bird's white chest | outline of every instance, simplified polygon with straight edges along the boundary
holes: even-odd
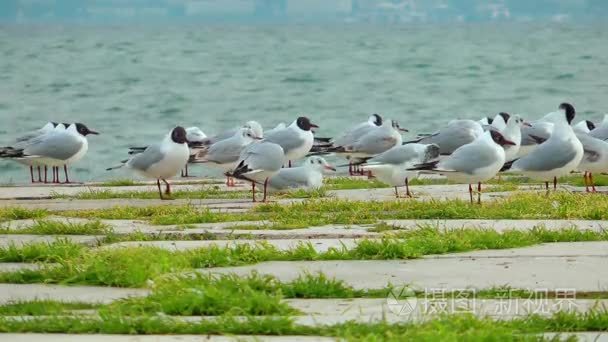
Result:
[[[300,159],[306,156],[310,151],[313,145],[314,141],[314,137],[312,132],[308,131],[304,132],[305,131],[297,131],[293,134],[300,140],[304,140],[301,146],[292,149],[285,154],[285,159],[293,161]]]
[[[176,175],[188,161],[190,153],[187,144],[181,144],[169,143],[171,144],[166,144],[161,148],[161,152],[164,156],[160,161],[150,166],[146,172],[149,176],[157,178],[170,178]]]

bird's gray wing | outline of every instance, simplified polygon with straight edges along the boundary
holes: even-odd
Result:
[[[266,135],[264,138],[265,141],[277,144],[283,148],[284,153],[288,153],[292,150],[301,146],[304,144],[305,140],[297,135],[290,129],[286,129],[277,131],[270,135]]]
[[[601,155],[608,153],[608,143],[604,141],[597,138],[593,137],[586,133],[576,133],[577,138],[578,138],[583,146],[584,153],[583,158],[583,162],[593,163],[600,159]]]
[[[266,142],[262,142],[258,143],[254,143],[247,146],[241,155],[241,159],[248,168],[252,170],[278,170],[282,167],[284,159],[284,154],[282,148],[277,144]]]
[[[75,136],[66,132],[59,133],[50,133],[30,140],[24,149],[24,153],[28,155],[45,157],[60,160],[66,160],[73,156],[82,148],[83,142]]]
[[[205,156],[205,160],[219,164],[223,164],[235,162],[239,159],[241,151],[243,150],[243,147],[239,141],[231,139],[226,139],[211,145]]]
[[[456,171],[469,174],[473,174],[477,169],[489,166],[496,161],[496,150],[489,146],[477,144],[468,144],[459,148],[452,154],[444,160],[439,163],[440,168],[449,171]]]
[[[381,129],[383,130],[374,130],[365,135],[359,139],[349,148],[346,150],[351,150],[354,152],[364,153],[366,154],[373,155],[382,153],[388,150],[394,146],[398,143],[397,138],[389,134],[387,130]]]
[[[600,126],[595,129],[591,131],[590,131],[589,135],[591,135],[591,136],[602,140],[606,140],[608,137],[608,127],[604,126]]]
[[[573,160],[576,155],[576,150],[572,144],[561,141],[547,140],[547,142],[541,144],[529,154],[513,163],[512,169],[517,169],[531,171],[546,171],[556,169],[564,166]]]
[[[156,163],[160,161],[164,158],[164,154],[162,152],[160,143],[156,143],[147,147],[143,152],[135,155],[127,162],[128,166],[134,169],[142,171],[146,171],[149,167]]]
[[[437,133],[421,139],[418,143],[425,144],[437,144],[440,148],[440,154],[451,154],[460,147],[472,142],[479,136],[480,132],[473,127],[467,127],[463,125],[449,125]]]
[[[346,146],[354,143],[357,139],[366,134],[373,128],[378,128],[377,126],[371,125],[367,122],[359,124],[352,128],[348,131],[338,138],[334,140],[334,146]]]
[[[521,145],[524,146],[538,145],[539,137],[541,141],[544,139],[545,141],[550,138],[553,127],[553,123],[543,122],[536,122],[529,126],[525,126],[521,128],[521,134],[522,136],[521,141]]]
[[[399,145],[392,148],[368,160],[367,164],[390,164],[395,165],[402,164],[419,157],[419,152],[415,147],[414,149],[411,143],[407,145]]]
[[[269,186],[276,189],[283,189],[304,187],[308,185],[308,178],[306,173],[307,169],[300,167],[295,168],[283,168],[276,174],[269,179]]]

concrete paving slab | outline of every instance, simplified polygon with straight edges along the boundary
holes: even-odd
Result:
[[[401,229],[414,229],[421,226],[435,226],[444,229],[479,228],[484,228],[493,229],[501,232],[507,230],[529,230],[538,227],[542,227],[552,230],[557,230],[567,228],[576,227],[581,230],[606,231],[608,228],[608,221],[598,220],[504,220],[481,220],[477,219],[465,220],[440,220],[425,219],[421,220],[380,220],[383,222]]]
[[[0,273],[3,272],[12,272],[24,270],[37,270],[42,268],[43,267],[47,267],[50,265],[48,264],[43,264],[45,265],[33,263],[6,263],[2,262],[1,264],[0,262]]]
[[[557,339],[559,341],[571,341],[573,340],[581,342],[608,342],[608,333],[604,332],[581,332],[573,333],[567,332],[565,333],[547,333],[543,334],[543,337],[549,340]]]
[[[329,317],[343,316],[359,321],[363,319],[369,319],[377,321],[387,318],[393,321],[427,318],[441,314],[450,314],[462,312],[468,312],[480,317],[489,317],[499,319],[512,319],[518,317],[524,317],[532,313],[544,316],[550,316],[557,312],[577,312],[582,313],[594,310],[600,310],[608,305],[608,300],[574,299],[549,299],[541,295],[537,298],[505,299],[487,299],[475,298],[473,293],[470,299],[458,298],[454,295],[445,294],[441,296],[433,297],[437,293],[431,293],[426,297],[399,299],[393,297],[373,299],[369,298],[345,299],[289,299],[285,300],[290,306],[299,310],[305,315]],[[394,292],[399,293],[400,288]]]
[[[39,284],[0,284],[0,304],[16,301],[30,301],[38,299],[41,300],[50,299],[59,301],[70,302],[103,303],[108,303],[120,299],[136,296],[145,296],[149,294],[149,290],[145,289],[116,288],[108,287],[84,286],[67,286]]]
[[[97,245],[99,240],[103,239],[105,236],[95,235],[41,235],[19,234],[0,234],[0,248],[4,248],[13,245],[18,246],[22,246],[26,244],[39,243],[51,243],[59,239],[64,240],[69,240],[75,243],[91,246]]]
[[[398,286],[409,284],[421,289],[436,288],[446,288],[459,289],[466,288],[481,289],[507,285],[515,288],[528,289],[545,288],[549,289],[572,288],[578,291],[608,291],[608,268],[604,266],[608,261],[608,257],[605,253],[605,244],[576,244],[581,250],[575,256],[570,253],[559,255],[559,248],[569,248],[565,242],[552,247],[540,246],[519,249],[522,256],[511,254],[507,251],[481,251],[468,254],[437,257],[433,256],[414,260],[387,260],[288,262],[266,262],[250,266],[202,269],[199,272],[248,274],[254,270],[260,273],[273,275],[282,281],[291,281],[304,272],[313,273],[322,272],[328,276],[341,280],[358,289],[372,289],[385,287],[388,283]],[[576,249],[573,244],[571,251]]]
[[[0,340],[8,342],[37,342],[41,341],[50,342],[200,342],[204,341],[215,342],[242,341],[252,341],[260,342],[267,341],[278,342],[283,341],[306,342],[324,342],[337,341],[333,338],[314,336],[270,336],[254,335],[250,336],[242,335],[227,336],[213,335],[108,335],[100,334],[94,335],[58,334],[0,334]]]
[[[213,246],[226,247],[230,247],[247,244],[252,246],[262,242],[258,240],[242,239],[244,240],[210,240],[188,241],[136,241],[122,242],[104,246],[101,248],[111,248],[142,247],[154,247],[172,250],[186,250],[200,248],[207,248]],[[325,252],[331,248],[340,249],[344,248],[349,249],[354,248],[357,243],[358,239],[318,239],[272,239],[263,242],[270,245],[278,249],[283,251],[295,248],[300,244],[306,244],[310,243],[317,252]]]

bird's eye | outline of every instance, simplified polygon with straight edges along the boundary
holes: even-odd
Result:
[[[321,164],[322,163],[321,160],[316,161],[319,163],[317,164]]]

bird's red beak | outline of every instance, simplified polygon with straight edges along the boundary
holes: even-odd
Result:
[[[401,128],[397,129],[402,132],[409,132],[409,130],[404,128],[399,127]]]
[[[532,125],[531,124],[527,122],[523,122],[523,125],[527,127],[532,127]]]
[[[319,128],[319,126],[315,124],[311,123],[310,122],[310,127],[315,128]]]
[[[513,141],[507,140],[505,139],[503,143],[503,145],[516,145],[516,143],[512,142]]]
[[[328,170],[334,171],[335,173],[336,169],[336,168],[330,165],[325,165],[324,168]]]

